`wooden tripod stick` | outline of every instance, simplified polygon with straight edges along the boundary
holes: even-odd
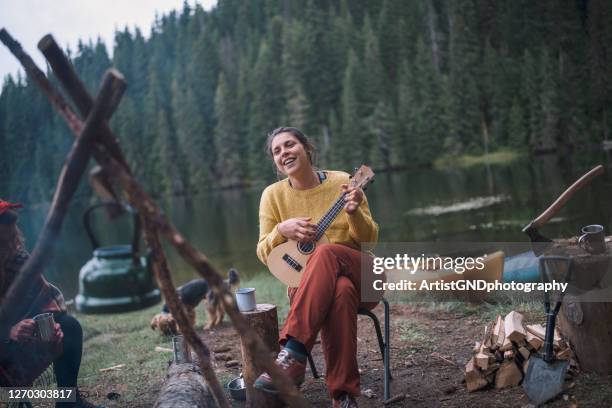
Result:
[[[247,346],[253,349],[255,355],[261,359],[260,364],[271,376],[278,387],[282,398],[291,406],[304,407],[308,405],[299,392],[283,375],[268,355],[268,351],[260,340],[249,333],[246,323],[236,308],[233,297],[226,287],[222,286],[222,279],[210,264],[205,256],[190,245],[176,229],[165,218],[159,209],[144,192],[133,178],[129,169],[122,157],[120,150],[107,149],[96,143],[94,150],[94,156],[99,163],[105,165],[105,169],[109,171],[121,182],[122,186],[131,198],[131,203],[139,210],[142,218],[148,213],[148,218],[158,224],[160,231],[179,251],[184,258],[204,277],[208,279],[215,292],[219,294],[230,317],[236,329]],[[39,85],[54,107],[73,129],[79,126],[78,118],[74,121],[76,116],[61,95],[55,91],[46,78],[24,52],[18,58],[30,76],[37,75]],[[100,129],[100,141],[106,145],[113,142],[114,137],[107,126]],[[62,53],[58,64],[73,71],[69,62]],[[53,66],[53,56],[46,55]],[[144,201],[139,201],[138,197],[148,199]],[[57,75],[57,67],[53,67]],[[108,156],[112,150],[113,156]],[[69,94],[72,89],[68,88]]]
[[[57,237],[60,233],[68,206],[77,188],[81,177],[87,166],[99,124],[111,115],[113,107],[109,105],[109,101],[113,99],[118,100],[125,89],[125,82],[121,74],[114,70],[108,70],[105,75],[100,91],[93,108],[84,125],[79,128],[83,130],[74,143],[61,172],[50,209],[44,225],[31,256],[27,261],[9,288],[0,308],[0,338],[6,338],[10,329],[17,319],[21,319],[29,306],[27,299],[24,295],[30,286],[42,272],[48,260],[52,256]]]

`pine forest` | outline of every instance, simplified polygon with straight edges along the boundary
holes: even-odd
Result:
[[[125,75],[129,87],[111,123],[138,177],[153,194],[179,194],[251,184],[276,177],[264,150],[266,134],[280,125],[302,128],[317,143],[318,167],[347,170],[366,162],[379,170],[429,166],[436,158],[509,149],[534,154],[551,151],[566,152],[594,147],[609,139],[612,113],[612,3],[608,0],[518,0],[506,1],[484,0],[221,0],[209,12],[187,1],[182,9],[158,17],[150,33],[125,29],[116,32],[113,45],[89,41],[69,51],[75,67],[93,94],[105,69],[114,66]],[[0,96],[0,192],[14,200],[48,201],[72,139],[68,130],[35,86],[19,75],[5,77]],[[89,194],[85,185],[80,194]]]

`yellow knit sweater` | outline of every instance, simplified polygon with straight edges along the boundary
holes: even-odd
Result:
[[[259,224],[260,230],[257,248],[257,254],[260,260],[265,264],[268,255],[274,247],[288,240],[278,232],[277,225],[288,219],[298,217],[312,217],[312,222],[317,224],[341,194],[341,184],[349,184],[349,174],[338,171],[326,171],[327,178],[322,183],[313,188],[305,190],[298,190],[291,187],[287,179],[282,180],[267,187],[262,193],[259,210]],[[361,242],[376,242],[378,235],[378,226],[372,218],[367,201],[364,195],[364,199],[357,210],[350,216],[343,209],[328,229],[325,234],[331,243],[336,243],[359,249]]]

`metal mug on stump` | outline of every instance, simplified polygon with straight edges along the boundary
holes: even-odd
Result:
[[[589,225],[582,228],[583,235],[579,238],[578,242],[580,247],[586,251],[592,254],[600,254],[605,252],[606,250],[604,227],[601,225],[593,224],[595,225]]]
[[[36,324],[37,335],[42,341],[47,342],[53,341],[55,337],[55,323],[54,318],[52,313],[43,313],[32,317]]]
[[[255,288],[239,288],[235,293],[236,300],[239,311],[243,312],[247,312],[254,311],[256,308],[255,292]]]

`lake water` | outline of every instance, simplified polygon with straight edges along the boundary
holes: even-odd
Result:
[[[379,240],[383,242],[436,241],[503,241],[528,242],[528,238],[521,232],[522,227],[552,203],[563,190],[596,164],[608,161],[602,156],[578,157],[561,160],[553,155],[519,159],[509,164],[438,170],[428,169],[378,174],[367,193],[373,215],[380,226]],[[222,271],[235,265],[245,277],[258,273],[268,273],[255,254],[258,232],[258,205],[263,185],[247,189],[209,192],[190,197],[167,197],[157,200],[179,230]],[[92,249],[82,223],[82,216],[90,202],[76,200],[72,204],[61,235],[58,240],[56,253],[45,273],[49,279],[59,285],[68,299],[74,297],[78,289],[78,274],[81,267],[91,256]],[[609,235],[612,224],[612,181],[606,173],[581,191],[542,231],[548,237],[566,237],[577,235],[581,226],[594,223],[604,224]],[[129,218],[109,223],[100,212],[94,223],[102,245],[130,243],[131,238]],[[31,249],[44,221],[49,205],[36,205],[24,210],[20,222],[27,239],[27,247]],[[180,284],[197,276],[170,247],[165,248],[176,284]]]

